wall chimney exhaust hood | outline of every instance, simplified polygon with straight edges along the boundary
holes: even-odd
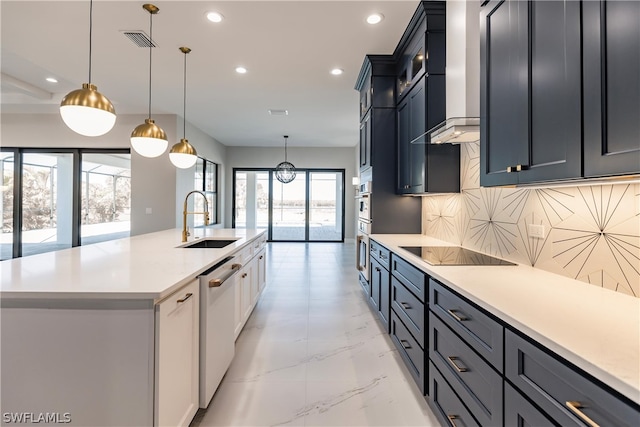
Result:
[[[447,119],[411,141],[411,144],[451,144],[474,143],[480,140],[480,117],[452,117]]]

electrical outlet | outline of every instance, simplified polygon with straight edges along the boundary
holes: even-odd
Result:
[[[529,236],[535,238],[545,239],[546,233],[545,226],[542,224],[529,224],[528,227]]]

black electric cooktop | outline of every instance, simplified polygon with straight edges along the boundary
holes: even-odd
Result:
[[[516,265],[516,264],[497,258],[484,254],[460,247],[452,246],[401,246],[401,248],[406,250],[421,258],[426,262],[432,265]]]

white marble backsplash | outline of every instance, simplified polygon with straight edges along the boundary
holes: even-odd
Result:
[[[461,194],[433,195],[423,197],[422,218],[423,234],[516,262],[529,265],[622,293],[640,297],[640,183],[603,184],[580,186],[528,188],[479,188],[479,143],[461,145]],[[529,236],[528,224],[544,225],[546,231],[544,239]]]

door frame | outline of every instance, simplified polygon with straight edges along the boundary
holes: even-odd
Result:
[[[273,184],[275,177],[275,168],[248,168],[234,167],[232,170],[232,207],[231,205],[232,228],[236,228],[236,172],[267,172],[269,177],[268,225],[267,228],[267,240],[270,242],[275,242],[328,243],[344,242],[345,234],[346,206],[345,207],[346,195],[345,179],[346,170],[337,168],[297,168],[296,170],[305,173],[305,238],[300,240],[273,240]],[[310,186],[310,177],[312,173],[319,173],[329,173],[333,172],[342,174],[342,184],[341,201],[342,205],[341,220],[341,238],[337,240],[313,240],[309,239],[309,226],[310,204],[309,196]]]

